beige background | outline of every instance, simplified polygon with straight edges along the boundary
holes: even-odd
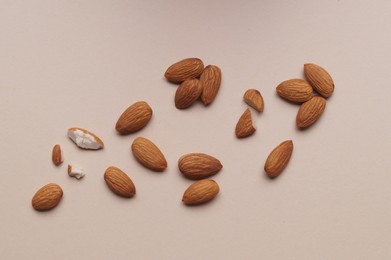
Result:
[[[390,121],[391,1],[141,1],[32,1],[2,0],[0,12],[0,137],[1,141],[0,220],[0,259],[391,259],[391,222]],[[283,101],[275,93],[275,86],[284,80],[302,76],[305,62],[314,62],[327,68],[335,80],[336,88],[320,121],[305,132],[296,131],[294,123],[298,107]],[[224,75],[221,90],[213,105],[206,108],[199,103],[185,111],[176,110],[173,102],[176,86],[165,81],[162,75],[168,66],[179,59],[194,56],[221,67]],[[206,152],[222,160],[224,168],[214,179],[220,184],[221,192],[214,202],[200,207],[187,208],[180,203],[183,192],[192,182],[182,177],[177,168],[177,159],[187,152]],[[127,106],[138,100],[146,100],[154,110],[153,118],[147,127],[136,134],[121,137],[115,133],[114,126],[118,117]],[[246,106],[241,99],[247,88],[259,88],[265,99],[264,114],[253,115],[257,131],[254,136],[240,141],[234,137],[234,126]],[[166,156],[170,167],[163,173],[154,173],[140,166],[130,154],[130,144],[136,136],[144,136],[155,142]],[[292,159],[284,174],[272,182],[264,177],[263,164],[270,150],[285,139],[293,139],[295,147]],[[103,180],[103,171],[113,164],[131,175],[137,188],[137,196],[129,200],[119,198],[109,191]],[[56,209],[46,213],[35,212],[31,206],[31,198],[37,189],[51,181],[63,186],[64,198]],[[73,126],[83,127],[99,135],[107,147],[100,151],[81,151],[66,136],[66,130]],[[51,163],[51,149],[57,142],[63,147],[66,162],[58,168]],[[88,175],[79,181],[66,175],[66,164],[70,162],[84,168]]]

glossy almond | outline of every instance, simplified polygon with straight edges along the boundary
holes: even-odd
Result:
[[[157,146],[148,139],[141,137],[137,137],[133,142],[131,148],[134,156],[140,164],[152,170],[157,171],[162,171],[167,168],[167,162],[163,154]]]
[[[112,191],[116,194],[120,196],[128,198],[133,197],[136,193],[136,189],[133,182],[132,181],[128,175],[118,168],[113,166],[107,168],[104,174],[104,179],[107,185],[110,189]]]
[[[172,82],[176,83],[180,83],[186,80],[187,79],[195,78],[200,76],[204,68],[204,64],[203,64],[202,60],[201,60],[197,58],[188,58],[183,60],[182,60],[173,64],[166,70],[165,75],[166,79]]]
[[[200,79],[203,89],[201,96],[201,99],[204,105],[208,105],[213,102],[220,88],[222,76],[220,68],[215,65],[207,65],[201,75]]]
[[[243,97],[244,101],[251,107],[257,111],[259,112],[263,112],[264,107],[264,103],[263,98],[261,94],[258,90],[254,89],[248,89],[245,93]]]
[[[270,178],[274,178],[280,175],[281,173],[286,167],[291,157],[293,150],[293,143],[291,140],[287,140],[278,145],[269,155],[266,161],[264,168],[265,171]]]
[[[292,80],[288,80],[281,83],[277,86],[276,90],[279,96],[289,101],[300,103],[307,101],[312,98],[313,94],[313,90],[311,86],[307,81],[300,79],[290,79]]]
[[[51,209],[58,205],[63,195],[63,192],[61,188],[58,184],[53,183],[49,183],[38,190],[35,194],[32,199],[32,204],[33,208],[39,211],[43,211]]]
[[[197,79],[188,79],[183,82],[177,89],[175,97],[175,106],[179,109],[184,109],[190,107],[200,96],[202,92],[202,86],[199,80]]]
[[[59,144],[57,144],[53,147],[52,152],[52,162],[57,166],[59,166],[63,161],[62,152]]]
[[[178,161],[178,166],[183,175],[190,179],[195,179],[193,180],[207,178],[219,172],[223,167],[220,161],[214,157],[203,153],[191,153],[182,156]]]
[[[301,105],[296,118],[296,124],[298,128],[303,129],[308,127],[315,123],[320,117],[322,114],[326,106],[326,99],[322,97],[318,96],[314,96],[312,99],[306,102]]]
[[[332,78],[328,72],[323,68],[315,64],[307,63],[309,64],[304,64],[304,72],[305,76],[308,81],[319,94],[326,98],[330,96],[331,96],[334,91],[334,83]]]
[[[219,192],[219,188],[218,184],[214,181],[210,179],[205,179],[196,182],[189,186],[185,192],[184,193],[182,200],[186,205],[197,205],[205,203],[215,198],[216,196]]]
[[[151,118],[153,113],[151,107],[145,101],[140,101],[135,103],[130,106],[122,113],[117,122],[115,127],[117,131],[121,134],[128,134],[136,132],[143,128],[147,125]]]
[[[238,121],[235,129],[235,133],[238,138],[242,138],[247,137],[253,134],[256,130],[253,125],[251,116],[251,112],[249,108],[247,108]]]

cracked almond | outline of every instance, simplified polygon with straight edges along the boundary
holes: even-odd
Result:
[[[251,116],[251,112],[249,108],[247,108],[238,121],[235,129],[235,133],[238,138],[242,138],[247,137],[253,134],[256,130],[253,125]]]
[[[261,94],[258,90],[254,89],[248,89],[245,93],[243,97],[244,100],[247,104],[258,112],[263,112],[264,107],[264,103],[263,98]]]

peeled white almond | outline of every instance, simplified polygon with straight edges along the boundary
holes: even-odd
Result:
[[[72,128],[68,129],[68,137],[79,147],[83,149],[89,149],[96,150],[104,148],[104,144],[100,138],[94,134],[84,129],[80,128]]]

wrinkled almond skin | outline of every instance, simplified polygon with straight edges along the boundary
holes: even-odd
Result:
[[[238,121],[235,129],[235,133],[238,138],[244,138],[249,136],[253,134],[256,130],[253,125],[251,116],[251,112],[249,108],[247,108]]]
[[[141,137],[137,137],[133,142],[131,148],[134,156],[140,164],[154,171],[164,171],[167,167],[167,162],[163,154],[157,146],[148,139]]]
[[[325,109],[326,105],[326,99],[322,97],[318,96],[314,96],[312,99],[306,102],[301,105],[296,118],[296,124],[298,128],[303,129],[308,127],[315,123],[320,117]]]
[[[145,101],[140,101],[135,103],[130,106],[122,113],[117,122],[115,127],[118,133],[123,134],[128,134],[136,132],[140,130],[146,126],[150,120],[152,116],[153,112],[151,108]]]
[[[165,75],[166,79],[174,83],[180,83],[188,79],[199,77],[204,69],[204,66],[203,61],[197,58],[188,58],[177,62],[172,65],[166,70]]]
[[[175,97],[175,106],[179,109],[184,109],[190,107],[200,96],[202,92],[202,86],[199,80],[197,79],[188,79],[183,82],[177,89]]]
[[[61,165],[63,161],[62,152],[59,144],[57,144],[53,147],[52,154],[52,162],[57,166]]]
[[[247,104],[258,112],[263,112],[264,108],[264,103],[263,98],[261,94],[258,90],[254,89],[248,89],[245,93],[243,97],[244,100]]]
[[[116,194],[123,197],[128,198],[129,198],[133,197],[136,193],[136,189],[134,184],[128,175],[118,168],[113,166],[107,168],[104,174],[104,179],[107,185],[110,189],[112,191]]]
[[[278,85],[276,89],[278,95],[283,98],[289,101],[294,102],[300,103],[305,102],[312,98],[313,94],[313,89],[310,84],[306,81],[301,79],[292,79],[283,82]]]
[[[309,64],[304,64],[304,72],[305,76],[308,81],[319,94],[326,98],[330,96],[331,96],[334,91],[334,83],[332,78],[328,72],[323,68],[315,64]]]
[[[203,153],[192,153],[181,156],[178,162],[178,166],[180,170],[184,176],[190,179],[197,180],[207,178],[212,176],[219,172],[223,167],[220,161],[214,157]]]
[[[49,183],[38,190],[35,194],[32,199],[32,204],[33,208],[39,211],[45,211],[53,208],[58,205],[63,195],[63,192],[61,188],[58,184],[50,183]]]
[[[274,178],[280,175],[281,173],[286,167],[291,157],[293,150],[293,144],[292,140],[287,140],[278,145],[269,155],[267,159],[265,164],[264,169],[266,173],[270,178]]]
[[[189,186],[185,192],[184,193],[182,200],[186,205],[199,205],[208,202],[216,197],[220,190],[218,184],[214,181],[210,179],[205,179],[196,182]]]
[[[208,105],[213,102],[220,88],[222,76],[220,68],[215,65],[207,65],[201,75],[200,80],[203,90],[201,95],[201,99],[204,105]]]

